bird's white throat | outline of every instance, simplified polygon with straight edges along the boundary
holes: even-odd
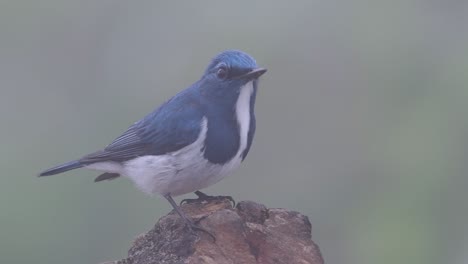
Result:
[[[235,157],[236,158],[240,157],[246,148],[248,139],[248,134],[250,127],[250,110],[251,112],[250,105],[251,98],[253,91],[253,81],[250,81],[240,88],[240,92],[236,104],[236,118],[239,125],[240,145],[237,153]]]

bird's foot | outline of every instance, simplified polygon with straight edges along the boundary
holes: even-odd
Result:
[[[190,228],[191,232],[195,234],[195,231],[200,231],[204,232],[210,236],[213,240],[214,244],[216,241],[216,239],[214,235],[208,231],[202,228],[195,224],[192,220],[188,218],[184,212],[179,208],[173,199],[170,194],[163,195],[169,202],[173,208],[176,213],[185,221],[186,225]],[[197,221],[197,224],[200,220],[204,219],[202,218]]]
[[[195,199],[184,199],[180,202],[180,206],[181,205],[185,203],[189,204],[192,203],[200,203],[205,201],[207,202],[215,200],[219,200],[226,199],[232,202],[234,208],[236,204],[236,203],[234,199],[230,196],[211,196],[204,193],[200,191],[195,191],[194,193],[199,197]]]

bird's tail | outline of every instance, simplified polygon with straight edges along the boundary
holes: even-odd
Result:
[[[42,172],[38,175],[39,177],[44,176],[48,176],[57,174],[71,170],[83,167],[84,166],[80,161],[76,160],[75,161],[71,161],[55,167],[49,169]]]

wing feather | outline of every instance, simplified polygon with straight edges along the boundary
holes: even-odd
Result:
[[[90,154],[83,157],[80,161],[84,164],[90,164],[98,162],[109,161],[123,162],[140,156],[151,155],[160,155],[175,151],[188,145],[196,140],[201,129],[201,122],[204,115],[202,110],[193,98],[189,96],[182,96],[178,95],[162,106],[156,111],[148,115],[143,119],[129,127],[123,134],[115,139],[112,143],[102,150]]]

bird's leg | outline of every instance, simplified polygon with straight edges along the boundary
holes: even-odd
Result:
[[[236,204],[234,199],[230,196],[211,196],[204,193],[200,191],[195,191],[194,194],[195,194],[199,197],[195,199],[183,199],[180,203],[181,205],[185,203],[190,203],[199,202],[208,201],[208,202],[213,200],[226,199],[232,202],[234,208]]]
[[[211,236],[214,242],[216,241],[216,240],[215,236],[208,231],[196,225],[193,221],[188,218],[185,214],[177,205],[173,199],[169,194],[164,195],[164,196],[169,202],[173,208],[186,223],[192,232],[197,231],[201,231],[206,233],[210,236]]]

